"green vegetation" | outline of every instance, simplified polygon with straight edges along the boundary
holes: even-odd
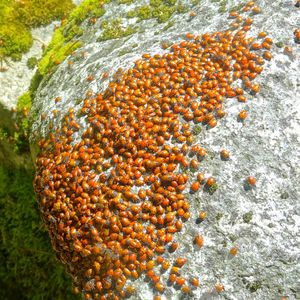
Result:
[[[253,212],[251,211],[248,212],[243,215],[243,221],[246,223],[250,223],[252,220],[253,216]]]
[[[216,220],[219,221],[220,221],[223,216],[223,213],[219,212],[216,214]]]
[[[233,234],[231,234],[228,236],[231,242],[234,243],[238,238],[238,236]]]
[[[110,2],[110,0],[105,0],[101,1],[97,0],[85,0],[77,7],[72,11],[69,17],[68,22],[69,23],[74,23],[78,25],[80,25],[85,19],[94,17],[98,18],[104,15],[105,11],[104,7],[103,9],[103,4]]]
[[[250,290],[251,293],[254,293],[255,292],[262,287],[262,282],[258,280],[255,281],[246,285],[246,288]]]
[[[136,31],[132,26],[124,27],[122,24],[122,20],[120,19],[110,19],[112,20],[107,20],[103,21],[101,25],[103,29],[103,31],[101,35],[97,40],[98,42],[128,36],[132,34]]]
[[[1,38],[0,55],[2,57],[9,57],[15,60],[20,60],[22,54],[28,51],[32,45],[33,41],[30,31],[23,25],[19,23],[15,23],[13,22],[8,26],[2,23],[1,14],[0,12],[0,40]]]
[[[281,200],[282,199],[288,199],[289,197],[289,193],[285,191],[280,195]]]
[[[150,0],[149,5],[145,5],[138,7],[127,14],[128,17],[137,17],[140,21],[153,18],[157,20],[159,23],[163,23],[169,20],[171,17],[175,12],[180,13],[184,13],[188,11],[188,6],[185,5],[179,2],[172,0]]]
[[[118,4],[131,4],[136,0],[118,0]]]
[[[15,16],[18,21],[28,27],[35,27],[47,24],[50,24],[53,20],[65,18],[70,11],[75,7],[71,0],[23,0],[21,1],[14,1],[12,7],[15,12]]]
[[[229,0],[223,0],[220,2],[220,6],[218,12],[221,13],[225,13],[226,12],[226,8],[228,1]]]
[[[52,20],[64,18],[74,6],[71,0],[24,0],[20,1],[6,0],[2,0],[0,4],[0,57],[9,57],[15,60],[20,60],[23,53],[27,52],[30,48],[33,42],[30,30],[33,27],[49,24]]]
[[[284,43],[281,41],[279,41],[275,43],[276,47],[281,48],[285,47],[284,46]]]
[[[19,155],[20,155],[26,152],[29,152],[29,145],[28,141],[29,131],[29,124],[27,116],[31,107],[32,99],[31,101],[31,96],[30,92],[26,92],[18,98],[17,106],[17,110],[15,118],[16,129],[11,135],[9,138],[10,139],[10,143],[12,143],[14,152]]]
[[[192,128],[194,129],[192,130],[194,135],[199,135],[202,131],[202,127],[200,125],[196,125]]]
[[[207,188],[209,189],[207,189],[210,195],[211,193],[211,196],[214,192],[215,194],[215,192],[219,187],[217,183],[215,183],[211,186]]]
[[[37,58],[35,57],[32,57],[28,58],[28,59],[26,63],[28,68],[30,69],[34,69],[38,62]]]
[[[25,109],[29,110],[31,106],[31,97],[29,92],[24,93],[22,96],[21,96],[18,98],[17,109],[18,112],[23,112],[21,111]]]
[[[42,300],[50,299],[65,300],[78,299],[71,293],[71,281],[64,271],[63,266],[58,263],[53,252],[47,231],[40,217],[32,186],[33,175],[33,171],[26,171],[23,169],[18,169],[6,168],[0,165],[0,263],[0,298],[5,300],[18,299]]]
[[[83,30],[80,26],[76,25],[74,21],[69,23],[64,27],[63,32],[64,40],[65,42],[69,42],[71,40],[75,37],[79,37],[83,34]]]
[[[81,42],[77,41],[66,43],[65,42],[64,38],[60,30],[55,32],[54,36],[52,41],[46,50],[45,54],[44,55],[40,61],[38,65],[38,70],[41,75],[44,76],[46,75],[53,70],[53,68],[63,62],[65,58],[82,45]]]

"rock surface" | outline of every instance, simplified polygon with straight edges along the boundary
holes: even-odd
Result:
[[[293,31],[296,27],[299,10],[294,5],[294,1],[257,1],[263,12],[254,16],[254,24],[248,36],[256,36],[259,31],[266,31],[275,43],[280,41],[294,49],[290,56],[283,54],[283,49],[274,45],[272,49],[273,59],[265,64],[263,73],[257,78],[262,87],[258,96],[247,95],[248,102],[238,103],[235,99],[227,100],[225,104],[227,115],[215,128],[208,130],[204,128],[196,139],[209,153],[200,168],[205,175],[212,175],[217,178],[219,189],[212,195],[203,191],[187,196],[191,204],[191,217],[182,230],[176,237],[180,244],[177,254],[184,256],[189,260],[183,269],[183,274],[198,275],[202,286],[195,290],[191,299],[277,299],[284,296],[293,299],[300,299],[299,278],[300,208],[299,204],[300,194],[300,153],[300,100],[299,96],[300,76],[300,47],[293,41]],[[107,13],[92,27],[86,22],[82,25],[86,29],[81,39],[86,44],[76,51],[75,56],[67,58],[50,78],[42,83],[36,94],[31,113],[36,116],[32,129],[32,142],[39,136],[47,136],[49,123],[53,123],[55,129],[69,108],[74,107],[76,112],[80,107],[87,91],[91,90],[95,93],[104,90],[115,72],[120,68],[127,69],[144,53],[156,54],[166,51],[161,49],[161,42],[175,43],[183,39],[186,32],[200,34],[224,29],[231,21],[227,19],[227,14],[218,13],[219,4],[211,1],[203,1],[192,9],[198,14],[192,19],[189,13],[173,16],[174,25],[164,30],[165,24],[159,24],[154,20],[143,21],[139,26],[145,30],[128,37],[102,42],[95,42],[101,33],[100,24],[103,19],[112,17],[121,11],[124,15],[137,4],[119,6],[112,4],[107,5]],[[152,290],[142,277],[137,282],[137,294],[133,299],[151,299]],[[191,243],[196,232],[204,236],[204,245],[200,252]],[[165,294],[166,299],[181,299],[182,294],[173,288],[168,288]],[[245,178],[251,174],[257,178],[257,185],[249,190],[245,184]],[[229,161],[222,161],[219,156],[219,151],[224,148],[232,152]],[[242,109],[247,109],[249,116],[244,123],[237,121],[237,114]],[[195,223],[199,210],[207,210],[208,217],[200,224]],[[221,281],[226,291],[219,295],[214,291],[214,285]],[[232,246],[238,246],[238,255],[233,257],[228,253]],[[227,10],[243,1],[228,1]],[[59,113],[56,118],[50,117],[50,112],[56,109]],[[109,79],[101,80],[103,72],[109,72]],[[91,82],[86,80],[91,73],[95,79]],[[57,103],[53,100],[59,96],[63,99]],[[49,116],[41,122],[42,113]],[[70,67],[67,60],[73,60],[74,64]],[[132,18],[123,22],[133,23]]]

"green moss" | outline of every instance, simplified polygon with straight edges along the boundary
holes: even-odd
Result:
[[[163,4],[164,1],[162,0],[150,0],[150,6],[154,7],[158,7]]]
[[[52,20],[65,18],[70,11],[75,7],[71,0],[27,0],[23,0],[23,4],[19,1],[15,1],[13,7],[15,11],[16,17],[19,21],[23,23],[29,27],[35,27],[51,23]]]
[[[29,90],[31,94],[32,98],[34,98],[35,93],[39,85],[43,78],[43,77],[40,73],[38,69],[32,78],[30,84]]]
[[[70,24],[66,25],[66,26],[63,30],[63,34],[66,42],[70,41],[71,40],[75,37],[80,37],[83,33],[83,29],[77,25],[76,26],[75,22],[71,22]]]
[[[18,98],[17,107],[17,111],[21,112],[25,108],[29,110],[31,106],[31,96],[29,92],[26,92]]]
[[[109,20],[103,21],[101,25],[103,29],[103,31],[101,35],[97,40],[98,42],[113,39],[119,38],[131,35],[135,32],[135,30],[132,26],[124,27],[121,19],[111,19],[113,20]]]
[[[64,61],[65,58],[82,45],[81,42],[77,41],[65,43],[65,38],[63,34],[63,28],[60,29],[56,30],[54,34],[51,42],[47,48],[44,55],[43,56],[38,65],[38,69],[40,74],[44,76],[55,66],[59,64]]]
[[[226,11],[226,7],[228,2],[227,0],[223,0],[220,2],[220,6],[218,12],[223,13],[227,12]]]
[[[153,18],[152,13],[151,7],[147,5],[145,5],[140,7],[135,11],[133,11],[133,17],[138,17],[140,21],[141,20],[144,20]],[[130,11],[128,14],[129,17],[130,13]]]
[[[131,4],[136,0],[118,0],[118,4]]]
[[[281,48],[285,47],[284,46],[284,43],[281,41],[279,41],[275,43],[276,47]]]
[[[38,62],[37,58],[35,57],[31,57],[27,60],[26,64],[29,69],[34,69]]]
[[[128,18],[132,18],[137,17],[137,14],[135,10],[132,10],[128,12],[127,15]]]
[[[229,237],[230,240],[233,244],[238,238],[238,236],[233,234],[230,234]]]
[[[248,284],[246,287],[248,288],[246,289],[249,289],[251,293],[254,293],[255,292],[262,287],[262,285],[261,281],[257,280],[253,282]]]
[[[0,141],[6,140],[9,135],[8,131],[4,128],[1,128],[0,126]]]
[[[0,262],[0,299],[20,299],[43,300],[49,299],[67,300],[76,299],[71,290],[71,280],[66,274],[63,268],[57,261],[53,252],[47,231],[39,215],[36,201],[32,186],[33,175],[33,171],[26,171],[23,169],[7,169],[0,165]]]
[[[208,188],[209,195],[210,194],[212,194],[219,188],[217,183],[214,183],[213,185]]]
[[[248,212],[243,215],[243,221],[246,223],[250,223],[252,220],[253,216],[253,212],[251,211]]]
[[[195,125],[193,128],[193,134],[195,135],[199,135],[202,131],[202,127],[199,125]]]
[[[172,7],[170,7],[166,5],[162,5],[153,9],[153,13],[152,14],[154,18],[156,18],[159,23],[163,23],[169,20],[172,15],[175,11],[176,10],[174,6]]]
[[[11,59],[16,60],[21,60],[22,54],[28,51],[32,45],[33,41],[32,36],[29,30],[22,24],[15,22],[10,22],[9,26],[0,22],[0,37],[2,44],[0,47],[0,56],[13,58]]]
[[[173,0],[150,0],[149,5],[145,5],[138,7],[132,11],[128,12],[127,17],[137,17],[140,21],[154,18],[155,19],[160,23],[164,23],[164,22],[168,21],[175,12],[180,13],[184,13],[188,11],[188,6],[185,5],[180,2],[177,5],[177,1]]]
[[[1,1],[0,8],[0,38],[1,42],[0,51],[0,57],[5,56],[10,57],[15,60],[20,60],[22,54],[28,51],[32,45],[32,41],[31,28],[34,27],[47,24],[56,19],[60,19],[66,16],[74,6],[71,0],[27,0],[17,1],[7,0],[5,1]]]
[[[13,149],[15,154],[21,155],[25,153],[29,152],[29,148],[28,137],[24,135],[24,131],[20,130],[16,132],[15,132],[13,136]],[[21,125],[28,129],[28,121],[27,119],[23,119],[25,123]]]
[[[180,14],[188,12],[189,8],[188,6],[180,2],[176,7],[177,14],[178,13]]]
[[[216,220],[219,221],[220,221],[223,216],[223,213],[219,212],[216,214]]]
[[[165,3],[170,6],[174,6],[176,4],[177,0],[165,0]]]
[[[288,199],[289,197],[289,193],[287,191],[283,191],[281,195],[280,196],[281,199]]]
[[[219,9],[218,10],[219,13],[225,13],[226,11],[226,6],[221,5]]]
[[[12,131],[8,137],[7,135],[7,143],[11,144],[12,149],[17,155],[21,155],[29,152],[29,144],[28,140],[29,132],[29,127],[28,114],[31,107],[32,100],[31,99],[31,92],[26,92],[18,98],[17,107],[17,112],[14,118],[14,122],[16,125],[13,132]]]
[[[83,21],[89,17],[94,17],[98,18],[104,15],[105,11],[103,7],[104,4],[110,2],[109,0],[100,1],[98,0],[85,0],[77,7],[72,11],[69,18],[69,22],[73,21],[78,25],[82,23]]]

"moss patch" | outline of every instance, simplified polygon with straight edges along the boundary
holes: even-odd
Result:
[[[202,127],[200,125],[196,125],[192,128],[194,129],[192,130],[194,135],[199,135],[202,131]]]
[[[246,223],[250,223],[252,220],[253,216],[253,212],[251,211],[248,212],[243,215],[243,221]]]
[[[23,0],[21,1],[5,0],[0,2],[0,56],[9,57],[15,60],[21,60],[21,55],[29,50],[32,44],[32,37],[30,29],[37,26],[49,24],[52,21],[56,19],[60,19],[66,16],[74,6],[71,0]]]
[[[31,57],[27,60],[26,64],[29,69],[34,69],[38,62],[37,58],[35,57]]]
[[[27,109],[29,110],[31,106],[31,96],[29,92],[27,92],[25,93],[21,96],[18,98],[17,109],[20,113],[23,109]]]
[[[224,13],[228,10],[226,8],[228,1],[229,0],[223,0],[220,2],[220,6],[218,10],[219,13]]]
[[[50,24],[53,20],[65,18],[70,11],[75,7],[71,0],[23,0],[21,1],[14,1],[13,5],[13,9],[15,12],[16,18],[19,22],[24,24],[29,27],[35,27],[47,24]]]
[[[103,31],[101,35],[97,40],[98,42],[128,36],[132,34],[136,31],[132,26],[124,27],[121,19],[113,19],[111,20],[107,20],[103,21],[101,25],[103,29]]]
[[[78,25],[82,23],[83,21],[89,17],[94,17],[98,18],[104,15],[105,11],[103,7],[104,4],[110,2],[109,0],[100,1],[98,0],[85,0],[77,7],[71,12],[68,22],[74,22]]]
[[[216,192],[216,191],[219,187],[217,183],[214,183],[212,186],[208,187],[208,191],[210,195],[211,193],[211,195]]]
[[[41,75],[44,76],[50,72],[53,68],[55,66],[59,65],[69,55],[79,47],[82,45],[79,41],[69,42],[66,43],[65,38],[63,34],[63,28],[56,30],[56,31],[51,42],[47,48],[43,56],[38,65],[38,70]]]
[[[138,7],[132,11],[128,12],[128,17],[137,17],[140,21],[153,18],[157,20],[159,23],[163,23],[169,20],[171,17],[175,12],[179,13],[183,13],[188,11],[188,6],[176,1],[172,0],[150,0],[149,4]]]
[[[28,51],[32,45],[33,41],[32,36],[29,30],[22,24],[15,22],[11,22],[9,26],[0,23],[0,37],[1,41],[0,52],[0,59],[5,57],[9,57],[15,60],[20,60],[23,52],[24,53]],[[1,15],[0,18],[1,20]]]
[[[258,280],[255,281],[250,283],[249,282],[246,286],[246,288],[250,290],[251,293],[254,293],[255,292],[262,287],[262,282]]]
[[[136,0],[118,0],[118,4],[131,4]]]

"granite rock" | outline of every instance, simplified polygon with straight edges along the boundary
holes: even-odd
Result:
[[[261,91],[257,96],[247,95],[247,103],[240,103],[233,99],[227,100],[225,104],[227,115],[215,128],[208,130],[204,128],[196,139],[210,154],[201,164],[201,170],[206,176],[213,175],[217,180],[219,189],[212,195],[202,190],[193,195],[186,192],[191,204],[191,219],[185,223],[182,231],[175,236],[180,244],[177,254],[184,256],[189,260],[183,269],[183,274],[200,276],[201,287],[193,292],[191,299],[279,299],[285,295],[290,299],[300,299],[299,269],[300,181],[300,99],[299,95],[300,77],[300,47],[293,41],[293,31],[299,24],[299,10],[294,5],[294,1],[271,1],[261,0],[256,3],[263,9],[260,14],[253,16],[254,23],[248,36],[256,36],[259,31],[266,31],[275,42],[281,42],[294,48],[290,56],[284,54],[283,49],[274,45],[272,49],[273,59],[265,64],[264,69],[258,80],[261,85]],[[47,136],[50,122],[56,128],[69,108],[80,109],[87,90],[99,92],[104,90],[115,72],[120,68],[126,69],[132,67],[135,61],[145,52],[152,54],[165,52],[161,48],[161,42],[175,43],[183,39],[186,31],[199,34],[223,30],[231,20],[227,20],[227,13],[219,12],[220,3],[204,0],[191,9],[198,14],[192,19],[188,13],[173,16],[174,25],[164,30],[165,24],[159,24],[154,20],[142,21],[139,25],[142,30],[128,37],[100,42],[96,42],[101,33],[100,23],[103,19],[113,17],[120,11],[124,16],[135,4],[118,6],[114,4],[106,5],[107,13],[91,28],[87,21],[83,23],[84,33],[80,39],[85,43],[73,57],[68,57],[57,69],[53,75],[42,82],[35,97],[31,113],[35,118],[32,127],[31,142],[35,142],[42,136]],[[142,277],[136,283],[138,292],[134,299],[152,299],[152,290]],[[204,246],[200,251],[195,248],[192,242],[195,232],[204,236]],[[165,294],[166,299],[182,299],[182,294],[174,288],[168,288]],[[251,174],[257,178],[256,186],[249,189],[245,183],[245,178]],[[229,161],[220,160],[219,151],[224,148],[232,152]],[[241,109],[246,109],[250,115],[244,122],[238,122],[237,115]],[[200,210],[206,210],[209,217],[199,224],[195,221]],[[225,291],[219,295],[214,291],[214,285],[219,281],[225,286]],[[233,257],[228,253],[232,246],[238,246],[238,255]],[[226,9],[238,4],[243,1],[228,1]],[[49,113],[55,109],[59,112],[56,118],[51,117]],[[108,80],[101,80],[103,72],[109,72]],[[90,82],[85,79],[91,73],[95,79]],[[125,24],[133,23],[134,19],[124,19]],[[55,104],[54,99],[59,96],[63,99]],[[47,114],[47,118],[41,122],[41,114]],[[70,67],[67,60],[73,60],[74,64]],[[84,128],[85,121],[82,117],[80,121]]]

